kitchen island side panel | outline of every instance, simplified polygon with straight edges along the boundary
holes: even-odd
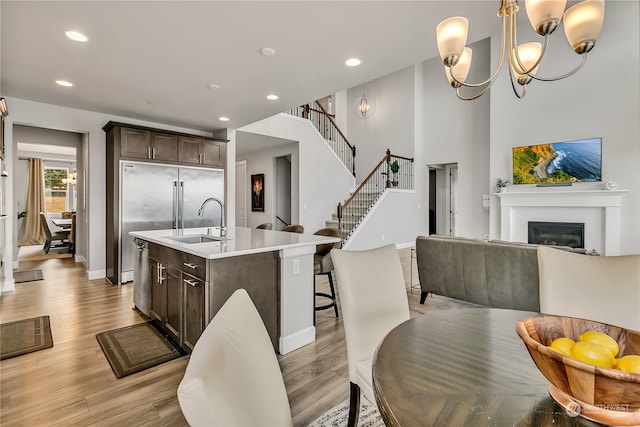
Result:
[[[279,352],[280,318],[280,286],[279,257],[277,251],[272,251],[210,260],[210,308],[209,315],[211,320],[235,290],[243,288],[247,290],[264,323],[276,352]]]

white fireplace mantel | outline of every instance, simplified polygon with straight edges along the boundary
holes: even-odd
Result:
[[[526,241],[523,237],[523,224],[530,220],[540,220],[541,211],[557,220],[573,221],[577,218],[590,224],[585,226],[592,229],[590,237],[585,236],[589,248],[593,247],[598,249],[603,255],[620,255],[620,208],[622,204],[622,197],[627,194],[630,190],[590,190],[584,191],[549,189],[540,188],[535,191],[526,191],[494,193],[500,198],[501,216],[501,239],[511,241]]]

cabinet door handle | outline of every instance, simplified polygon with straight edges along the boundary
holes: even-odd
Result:
[[[164,271],[165,267],[161,264],[159,262],[157,266],[158,272],[158,282],[159,284],[163,284],[163,282],[165,279],[164,275]]]
[[[189,268],[193,270],[197,269],[198,265],[196,264],[185,262],[183,264],[184,266]]]
[[[148,153],[148,159],[151,159],[152,157],[151,151],[151,147],[148,147],[147,151]]]
[[[197,281],[188,279],[183,279],[184,283],[185,283],[193,287],[197,287],[198,283]]]
[[[155,157],[156,151],[154,146],[153,148],[151,148],[152,157],[150,158],[155,159]]]

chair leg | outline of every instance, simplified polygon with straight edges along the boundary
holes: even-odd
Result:
[[[424,304],[425,301],[428,295],[428,292],[426,292],[422,291],[421,293],[420,300],[420,304]]]
[[[337,304],[337,300],[332,277],[332,273],[331,270],[328,274],[329,285],[330,287],[331,297],[333,301],[333,306],[336,318],[339,317]]]
[[[44,249],[45,254],[48,254],[50,248],[51,242],[48,240],[46,240],[44,246],[43,251]]]
[[[356,384],[350,381],[350,400],[348,422],[348,427],[353,427],[357,426],[359,416],[360,402],[360,387]]]

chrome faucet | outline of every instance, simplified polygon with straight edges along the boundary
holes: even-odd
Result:
[[[197,213],[198,216],[203,216],[205,207],[209,202],[213,201],[217,202],[220,206],[221,213],[220,226],[220,236],[225,238],[226,234],[226,228],[225,217],[224,206],[222,201],[214,197],[210,197],[203,202]],[[208,229],[208,234],[211,234],[211,228]]]

